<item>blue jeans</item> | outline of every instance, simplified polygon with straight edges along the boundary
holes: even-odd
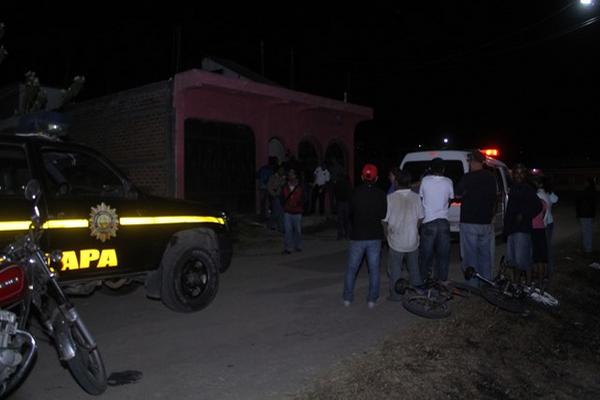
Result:
[[[463,271],[469,267],[473,267],[479,274],[488,279],[492,279],[492,269],[493,264],[492,255],[492,247],[494,244],[494,231],[491,224],[480,224],[460,223],[460,246],[462,258],[462,267]],[[471,279],[470,283],[477,285],[477,279]]]
[[[579,218],[580,223],[581,227],[583,252],[587,253],[591,253],[593,248],[592,237],[593,239],[593,218]]]
[[[531,235],[528,233],[517,232],[509,235],[508,234],[506,250],[507,248],[507,261],[509,265],[524,271],[529,271],[533,262],[532,257],[532,252]]]
[[[436,266],[434,277],[442,281],[448,280],[448,276],[450,257],[450,226],[448,220],[444,219],[437,219],[421,225],[419,261],[422,280],[426,280],[431,274],[434,262]]]
[[[400,297],[395,293],[395,283],[401,278],[402,264],[404,259],[406,259],[409,274],[409,278],[411,286],[416,287],[422,285],[422,281],[418,261],[418,250],[411,252],[398,252],[390,248],[388,256],[388,268],[390,297],[394,298]]]
[[[364,256],[366,255],[369,273],[369,291],[367,301],[374,302],[378,300],[380,288],[380,277],[379,270],[381,247],[381,240],[365,240],[363,241],[350,241],[348,263],[344,283],[343,300],[352,302],[354,298],[354,289],[356,278]]]
[[[285,250],[290,251],[293,249],[297,249],[298,250],[302,248],[301,225],[302,218],[302,214],[296,214],[284,213],[284,246]]]

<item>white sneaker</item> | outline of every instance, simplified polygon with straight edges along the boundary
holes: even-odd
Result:
[[[369,309],[373,309],[376,305],[376,302],[370,301],[367,304],[367,305]]]
[[[352,303],[351,301],[345,300],[344,299],[343,304],[345,307],[349,307]]]

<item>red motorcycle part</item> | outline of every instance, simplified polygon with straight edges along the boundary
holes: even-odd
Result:
[[[8,305],[22,299],[25,293],[25,275],[24,270],[21,266],[15,265],[9,265],[9,266],[0,270],[0,307]]]

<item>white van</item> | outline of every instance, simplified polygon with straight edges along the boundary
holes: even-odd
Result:
[[[432,150],[426,151],[412,152],[405,155],[399,169],[407,171],[411,174],[413,181],[420,180],[428,172],[431,162],[435,158],[440,158],[444,160],[445,168],[445,175],[453,181],[455,188],[464,174],[469,173],[469,167],[468,156],[473,151],[467,150]],[[486,159],[484,167],[489,169],[496,176],[498,191],[498,197],[497,212],[494,225],[496,234],[500,234],[503,229],[503,225],[504,215],[508,198],[508,191],[510,184],[510,178],[507,166],[502,162],[496,159],[486,155]],[[455,233],[459,233],[460,211],[460,201],[455,201],[451,203],[449,214],[450,230]],[[484,155],[487,153],[482,151]]]

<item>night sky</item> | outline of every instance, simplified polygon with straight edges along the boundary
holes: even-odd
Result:
[[[585,9],[577,1],[526,1],[398,2],[388,7],[362,3],[360,7],[286,2],[281,5],[230,5],[228,10],[212,10],[196,7],[175,8],[174,2],[132,10],[81,10],[77,17],[58,12],[49,5],[24,12],[23,6],[2,5],[6,33],[0,43],[8,50],[8,57],[0,66],[0,86],[21,80],[28,69],[36,72],[44,85],[64,87],[76,75],[86,76],[86,85],[78,101],[170,78],[177,69],[199,68],[202,57],[212,55],[231,60],[257,72],[261,72],[261,40],[264,44],[264,70],[266,77],[286,87],[341,100],[346,91],[350,102],[374,107],[376,120],[362,127],[361,141],[373,154],[387,149],[385,156],[393,158],[418,144],[440,146],[442,137],[449,137],[452,147],[500,147],[507,162],[522,161],[543,166],[586,161],[600,163],[594,139],[600,131],[600,22],[600,4]],[[180,59],[177,63],[176,31],[181,31]]]

